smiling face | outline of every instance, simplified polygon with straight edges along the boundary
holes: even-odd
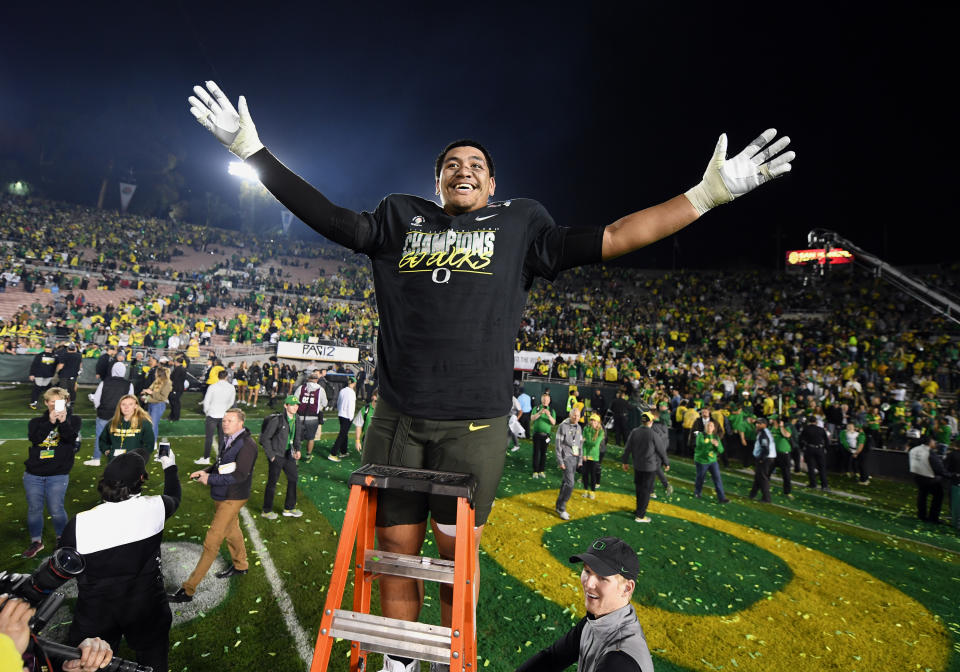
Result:
[[[635,585],[635,581],[626,579],[620,573],[604,577],[599,575],[585,562],[581,574],[581,582],[584,592],[585,607],[587,612],[597,617],[610,613],[628,604]]]
[[[491,177],[487,163],[481,150],[470,146],[461,146],[450,149],[443,158],[439,176],[436,181],[436,192],[440,197],[444,211],[452,215],[465,213],[485,207],[489,199],[495,193],[495,178]]]

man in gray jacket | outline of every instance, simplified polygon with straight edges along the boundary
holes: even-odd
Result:
[[[604,537],[595,540],[586,551],[570,558],[570,562],[583,562],[581,578],[587,615],[582,618],[573,629],[523,663],[516,672],[545,672],[564,669],[576,662],[578,672],[604,672],[608,671],[653,672],[654,668],[643,630],[631,601],[639,570],[639,562],[635,551],[621,539],[614,537]]]
[[[570,516],[566,509],[566,504],[573,493],[577,467],[582,463],[582,432],[579,424],[580,410],[575,406],[570,409],[568,417],[557,426],[555,441],[555,450],[558,466],[562,473],[562,481],[556,505],[556,513],[564,520],[569,520]]]
[[[643,424],[632,431],[627,440],[622,460],[623,469],[627,471],[629,462],[633,459],[636,500],[635,521],[641,523],[652,522],[646,513],[658,469],[662,463],[665,469],[669,469],[669,461],[666,451],[666,441],[652,429],[654,416],[650,413],[643,413]]]

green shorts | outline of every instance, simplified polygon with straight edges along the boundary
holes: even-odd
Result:
[[[473,474],[478,482],[474,500],[476,526],[484,524],[489,516],[504,467],[505,458],[508,415],[492,418],[479,418],[471,420],[431,420],[412,417],[401,413],[380,398],[364,440],[362,458],[363,464],[378,464]],[[456,524],[456,498],[395,490],[379,490],[376,525],[383,527],[424,522],[430,514],[437,524]]]

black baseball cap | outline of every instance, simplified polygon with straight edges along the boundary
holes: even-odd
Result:
[[[589,565],[594,572],[601,576],[608,576],[619,574],[628,579],[636,580],[639,570],[639,562],[636,552],[624,541],[616,537],[600,537],[593,542],[586,551],[570,557],[570,562],[583,562]]]
[[[104,470],[103,479],[107,481],[119,482],[132,489],[146,479],[147,474],[143,457],[135,452],[127,452],[113,459]]]

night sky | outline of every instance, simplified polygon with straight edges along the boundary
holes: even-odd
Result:
[[[188,219],[204,221],[198,205],[208,191],[235,206],[240,185],[225,173],[230,156],[189,114],[186,99],[193,85],[214,78],[233,100],[244,93],[262,140],[279,158],[341,206],[372,210],[387,192],[408,192],[432,198],[435,154],[452,139],[474,137],[488,146],[497,165],[497,198],[530,197],[542,201],[560,225],[604,225],[623,215],[680,193],[698,182],[720,132],[728,132],[731,156],[768,126],[791,136],[797,156],[792,174],[708,215],[676,237],[630,256],[627,263],[652,267],[776,267],[787,249],[805,247],[810,228],[831,228],[894,264],[956,262],[955,163],[949,155],[956,114],[945,100],[954,84],[951,24],[943,15],[882,2],[861,10],[807,3],[366,3],[194,3],[7,3],[0,27],[0,165],[4,179],[44,158],[48,192],[65,199],[92,205],[110,158],[113,178],[131,168],[142,186],[174,165],[181,198],[194,204]],[[147,188],[135,195],[133,209],[150,207]],[[279,205],[264,210],[279,221]],[[107,205],[117,202],[113,183]]]

